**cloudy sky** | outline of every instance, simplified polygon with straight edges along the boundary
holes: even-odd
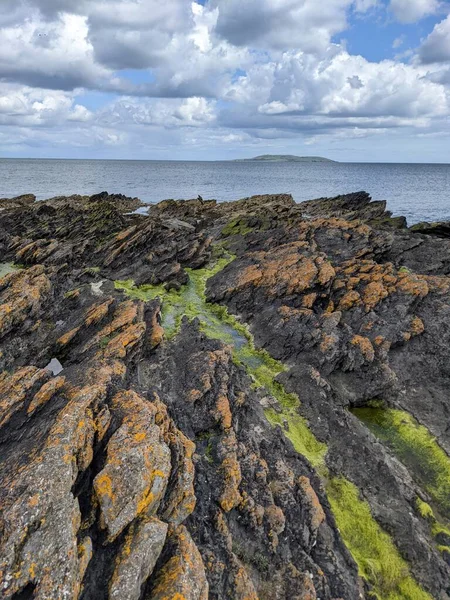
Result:
[[[198,3],[187,0],[1,0],[0,25],[0,157],[126,158],[143,159],[226,159],[266,153],[318,154],[339,160],[361,161],[450,162],[450,2],[437,0],[204,0]]]

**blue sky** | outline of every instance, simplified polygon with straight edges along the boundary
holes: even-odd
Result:
[[[306,0],[208,0],[199,3],[182,0],[88,0],[4,0],[0,24],[0,156],[218,160],[267,153],[321,154],[338,160],[360,161],[447,162],[450,137],[450,2],[435,0]]]

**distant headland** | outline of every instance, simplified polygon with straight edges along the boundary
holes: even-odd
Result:
[[[255,161],[268,162],[325,162],[329,163],[338,162],[323,157],[317,156],[307,156],[285,155],[272,155],[268,154],[266,155],[262,155],[251,158],[235,159],[234,158],[233,162],[251,162]]]

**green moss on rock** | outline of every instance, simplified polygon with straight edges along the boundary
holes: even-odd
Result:
[[[427,491],[439,512],[446,518],[450,520],[450,459],[429,431],[415,420],[408,412],[392,409],[386,409],[358,408],[353,411],[356,416],[367,425],[372,432],[385,444],[389,447],[398,458],[408,469],[413,477],[423,489]]]
[[[163,285],[135,287],[132,281],[116,282],[116,287],[131,296],[145,301],[160,298],[162,303],[162,323],[168,338],[177,333],[183,316],[199,318],[201,330],[208,336],[231,345],[233,349],[233,360],[239,365],[243,366],[253,381],[253,385],[276,399],[278,407],[265,409],[266,418],[274,426],[280,426],[298,453],[306,457],[327,482],[328,476],[325,460],[327,446],[316,438],[309,428],[306,420],[299,414],[300,400],[296,394],[289,393],[276,378],[287,368],[284,364],[271,357],[267,351],[256,348],[248,327],[227,311],[226,307],[206,302],[205,291],[207,280],[223,268],[233,259],[230,255],[219,259],[212,268],[194,270],[188,269],[189,283],[178,291],[167,291]],[[358,565],[360,573],[373,587],[374,595],[381,600],[431,600],[430,596],[421,589],[411,576],[406,562],[402,559],[389,535],[383,531],[372,516],[368,504],[360,499],[358,490],[352,483],[342,477],[328,480],[326,490],[344,540]],[[205,452],[206,461],[212,460],[209,442]]]
[[[10,273],[20,269],[21,268],[20,266],[13,263],[0,263],[0,278],[1,278]]]
[[[232,220],[223,228],[221,233],[224,237],[228,237],[234,235],[241,235],[243,236],[253,231],[253,228],[248,226],[247,222],[245,218],[236,218]]]
[[[343,539],[357,563],[360,575],[370,583],[376,596],[382,600],[431,600],[431,596],[424,591],[411,576],[407,563],[400,555],[389,535],[381,529],[372,516],[368,503],[360,497],[358,489],[349,481],[342,478],[335,478],[327,484],[327,495]]]

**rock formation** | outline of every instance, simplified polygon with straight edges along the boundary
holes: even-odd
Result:
[[[133,213],[140,201],[106,192],[92,197],[71,196],[36,202],[33,195],[0,201],[0,596],[8,600],[428,600],[450,599],[450,243],[447,224],[407,228],[405,220],[388,213],[384,202],[373,202],[365,192],[295,204],[290,195],[257,196],[230,203],[166,200],[150,208],[147,215]]]

